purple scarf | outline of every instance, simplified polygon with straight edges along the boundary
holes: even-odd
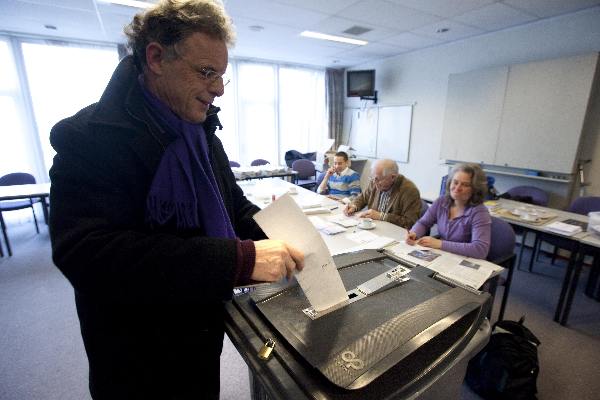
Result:
[[[208,156],[208,146],[205,132],[201,124],[193,124],[179,118],[162,102],[146,89],[144,83],[140,82],[146,103],[154,110],[162,123],[180,136],[169,145],[164,153],[154,177],[147,199],[147,219],[150,224],[164,225],[174,217],[177,228],[188,229],[203,228],[207,236],[213,237],[232,238],[236,237],[213,173]]]

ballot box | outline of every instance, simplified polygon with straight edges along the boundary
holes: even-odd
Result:
[[[402,278],[377,290],[369,291],[373,284],[392,276],[402,267],[396,259],[372,249],[333,257],[349,297],[361,287],[362,296],[330,312],[311,314],[309,303],[298,285],[269,285],[235,297],[226,306],[225,331],[248,365],[253,399],[458,399],[468,361],[483,348],[489,339],[490,327],[485,317],[491,305],[490,294],[465,289],[437,279],[432,271],[418,266],[406,271]]]

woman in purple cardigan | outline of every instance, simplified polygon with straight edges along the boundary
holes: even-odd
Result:
[[[418,220],[408,233],[406,240],[409,245],[418,244],[423,246],[446,251],[478,259],[484,259],[487,255],[490,247],[491,227],[491,217],[483,203],[487,190],[487,182],[485,174],[478,164],[457,164],[448,175],[446,194],[438,198],[427,211],[423,217]],[[440,239],[423,235],[437,222]]]

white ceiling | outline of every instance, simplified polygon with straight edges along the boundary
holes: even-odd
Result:
[[[568,13],[599,5],[600,0],[346,0],[225,0],[226,8],[234,20],[238,37],[236,47],[230,52],[233,57],[273,60],[301,64],[334,67],[346,67],[411,51]],[[115,43],[124,42],[123,27],[139,9],[109,4],[104,0],[0,0],[0,31]],[[361,46],[322,41],[298,36],[304,29],[367,40],[369,45]],[[343,31],[354,26],[372,29],[361,35],[344,34]],[[251,28],[256,26],[264,27],[257,32]],[[52,25],[57,29],[48,29],[44,25]],[[438,33],[443,28],[448,32]]]

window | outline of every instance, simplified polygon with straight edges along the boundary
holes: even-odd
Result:
[[[35,152],[31,143],[31,130],[26,122],[25,111],[22,94],[19,83],[15,62],[12,54],[10,41],[0,39],[0,114],[3,118],[0,118],[0,176],[14,172],[25,172],[35,174],[36,170],[34,156]]]
[[[72,115],[86,106],[99,100],[118,62],[118,55],[116,47],[101,47],[74,45],[58,45],[42,43],[26,43],[21,44],[29,89],[45,166],[49,171],[55,153],[50,144],[49,137],[51,128],[62,119]]]
[[[228,68],[228,72],[233,78],[222,97],[215,100],[215,104],[222,108],[219,117],[224,129],[216,132],[222,141],[229,158],[244,165],[249,165],[252,160],[259,158],[265,159],[274,164],[284,164],[285,152],[293,149],[304,153],[315,151],[327,135],[327,113],[325,95],[325,72],[321,70],[295,67],[281,66],[274,64],[243,61],[234,61]]]
[[[280,159],[284,160],[285,151],[296,150],[302,153],[317,151],[322,142],[327,136],[327,109],[325,91],[325,74],[321,71],[288,67],[280,67],[279,72],[279,105]]]

